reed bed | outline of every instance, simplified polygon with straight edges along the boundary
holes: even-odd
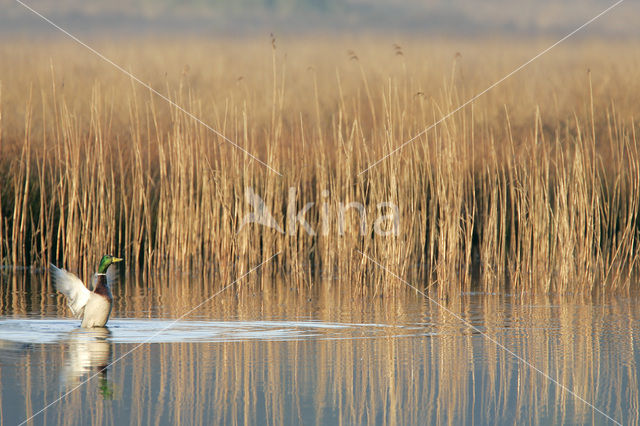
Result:
[[[538,41],[391,40],[374,37],[366,41],[355,39],[250,40],[92,41],[99,50],[281,173],[274,173],[168,103],[86,51],[65,41],[23,42],[1,45],[0,86],[0,205],[0,257],[4,265],[45,265],[51,261],[88,274],[101,254],[108,251],[126,257],[133,270],[146,274],[169,271],[217,275],[221,284],[280,252],[265,268],[265,272],[293,271],[297,286],[309,285],[317,274],[339,274],[354,292],[389,293],[404,284],[356,252],[364,251],[396,273],[444,298],[466,290],[557,293],[627,292],[634,281],[638,263],[640,176],[637,130],[640,55],[636,43],[583,41],[561,46],[363,174],[359,173],[547,46]],[[261,199],[281,230],[242,220],[255,210],[247,198],[248,188]],[[310,202],[305,214],[307,229],[295,217]],[[397,207],[398,228],[393,228],[393,206]]]

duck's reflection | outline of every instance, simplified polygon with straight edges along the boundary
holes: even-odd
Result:
[[[113,387],[111,383],[108,379],[108,367],[112,361],[112,344],[110,340],[111,333],[109,329],[105,327],[87,329],[80,328],[72,330],[67,336],[66,343],[68,347],[67,352],[68,358],[63,368],[61,381],[63,386],[69,388],[77,385],[98,372],[99,386],[100,392],[104,399],[112,399],[113,395]]]

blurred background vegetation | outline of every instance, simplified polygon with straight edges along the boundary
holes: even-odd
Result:
[[[481,34],[514,34],[531,36],[564,34],[576,28],[615,2],[611,0],[523,1],[489,0],[480,2],[472,0],[210,0],[136,0],[132,1],[26,0],[27,4],[60,24],[81,32],[101,32],[116,29],[130,33],[194,33],[239,35],[269,32],[349,32],[360,33],[364,31],[422,34],[435,34],[465,36]],[[625,37],[640,35],[635,17],[640,16],[640,5],[636,2],[625,2],[590,26],[586,35]],[[37,33],[49,30],[30,12],[14,0],[0,0],[0,33]]]

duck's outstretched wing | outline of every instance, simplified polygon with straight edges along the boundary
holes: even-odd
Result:
[[[56,289],[67,297],[68,305],[74,316],[79,317],[82,315],[84,308],[88,301],[91,293],[77,276],[63,269],[58,268],[51,264],[50,266],[50,270],[53,282]]]

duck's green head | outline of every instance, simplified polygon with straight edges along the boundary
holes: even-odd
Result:
[[[118,258],[110,255],[104,255],[101,260],[99,265],[98,272],[99,273],[104,274],[112,263],[116,263],[121,261],[123,260],[122,258]]]

